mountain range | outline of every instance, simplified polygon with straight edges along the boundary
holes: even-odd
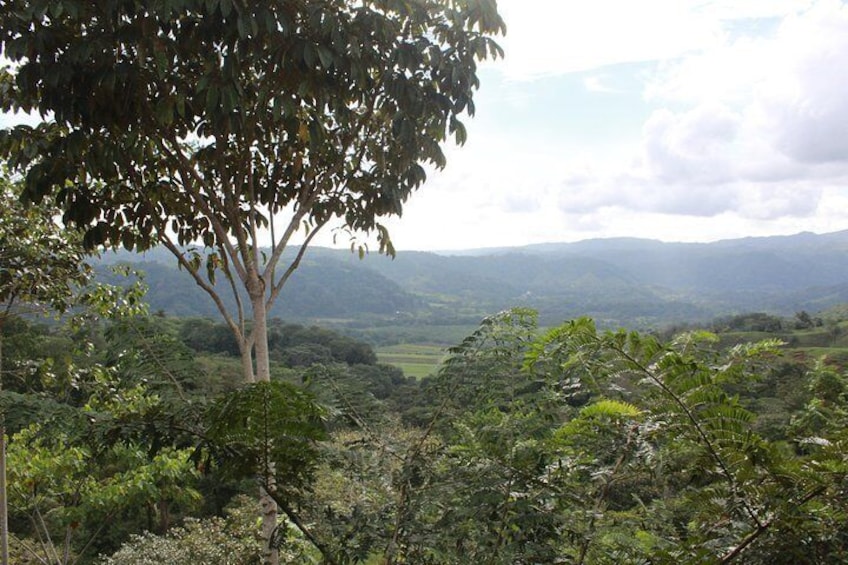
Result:
[[[649,327],[676,323],[702,321],[729,314],[758,311],[787,315],[802,310],[815,312],[848,301],[848,230],[834,233],[736,239],[709,243],[667,243],[646,239],[622,238],[450,252],[400,251],[394,259],[372,254],[362,259],[346,250],[311,248],[272,311],[273,316],[300,321],[331,320],[353,323],[476,323],[480,317],[515,305],[538,309],[543,323],[557,323],[574,316],[589,315],[605,326]],[[99,261],[101,267],[117,262],[128,263],[145,272],[150,308],[181,316],[217,316],[213,304],[185,273],[180,273],[168,251],[158,249],[139,255],[122,252],[105,254]]]

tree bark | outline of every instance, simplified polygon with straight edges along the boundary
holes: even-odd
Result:
[[[9,565],[8,536],[8,504],[7,495],[6,464],[5,418],[5,413],[0,413],[0,564]],[[0,389],[2,389],[2,347],[3,343],[2,328],[2,321],[0,321]]]
[[[242,373],[244,384],[250,384],[256,381],[253,368],[253,358],[251,348],[247,343],[241,342],[239,344],[241,357]]]
[[[274,543],[274,536],[277,524],[278,512],[277,504],[263,485],[259,490],[260,503],[262,518],[262,526],[261,531],[263,544],[262,561],[263,565],[279,565],[279,552]]]
[[[255,374],[257,382],[270,382],[270,367],[267,322],[267,313],[265,301],[264,285],[261,293],[251,297],[253,314],[253,321],[254,325],[253,330],[254,351],[256,364],[256,372]]]
[[[278,507],[273,497],[275,479],[273,475],[273,461],[267,461],[266,468],[258,470],[263,476],[258,477],[260,482],[259,499],[262,512],[262,537],[265,544],[262,557],[263,565],[279,565],[279,552],[274,546],[274,534],[277,528],[278,514]],[[270,365],[268,345],[267,316],[264,285],[260,282],[249,291],[253,315],[253,328],[252,332],[256,365],[255,376],[255,382],[270,382]]]

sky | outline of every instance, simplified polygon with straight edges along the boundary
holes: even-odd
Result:
[[[464,147],[448,146],[448,168],[430,173],[427,183],[409,199],[402,217],[388,222],[395,246],[400,250],[451,250],[614,237],[637,237],[671,241],[701,241],[848,229],[848,4],[833,0],[586,0],[498,0],[499,9],[507,24],[508,34],[499,40],[507,56],[480,69],[482,86],[475,99],[478,113],[468,122],[469,140]]]
[[[447,146],[447,169],[430,172],[428,180],[407,202],[403,216],[386,222],[397,250],[455,250],[616,237],[636,237],[672,241],[706,241],[753,236],[785,235],[806,231],[822,233],[848,229],[848,4],[837,0],[497,0],[509,31],[500,41],[506,58],[481,65],[476,117],[467,121],[469,140],[463,147]],[[331,246],[330,232],[315,242]],[[345,235],[335,243],[347,245]]]

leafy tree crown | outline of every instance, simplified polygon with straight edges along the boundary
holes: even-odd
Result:
[[[0,77],[0,107],[6,111],[36,112],[46,119],[36,127],[20,126],[0,132],[0,150],[16,169],[26,170],[26,198],[36,202],[50,194],[63,207],[65,222],[86,227],[86,244],[147,248],[164,232],[175,234],[181,244],[199,241],[211,247],[251,225],[262,227],[280,210],[293,210],[297,220],[315,226],[340,217],[351,230],[379,230],[378,217],[401,213],[404,201],[425,179],[425,166],[444,167],[445,157],[440,146],[450,134],[461,144],[467,136],[460,116],[474,113],[473,92],[479,86],[477,61],[502,54],[491,36],[505,31],[494,0],[131,0],[93,3],[85,0],[13,0],[0,9],[0,50],[10,64]]]

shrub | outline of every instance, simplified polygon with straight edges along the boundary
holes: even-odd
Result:
[[[260,563],[261,545],[260,530],[256,520],[257,512],[255,500],[244,496],[237,498],[224,517],[213,517],[201,520],[188,518],[182,526],[173,528],[161,536],[148,532],[142,535],[136,535],[111,557],[104,557],[101,561],[102,565],[202,565],[210,564],[231,565],[251,565]]]

